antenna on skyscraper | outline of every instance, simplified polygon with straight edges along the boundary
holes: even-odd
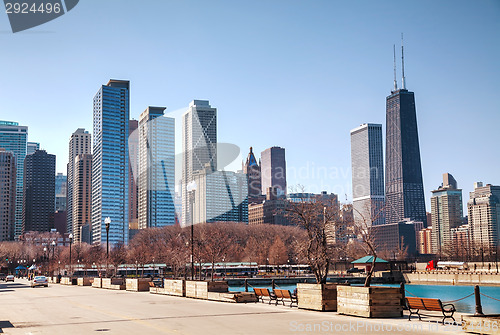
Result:
[[[402,59],[402,89],[406,89],[405,79],[404,70],[404,54],[403,37],[403,33],[401,33],[401,41]]]
[[[397,91],[397,87],[396,70],[396,59],[395,48],[395,44],[393,45],[394,61],[394,91]]]

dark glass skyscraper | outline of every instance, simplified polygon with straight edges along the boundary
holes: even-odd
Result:
[[[56,156],[49,154],[43,150],[38,150],[33,154],[26,156],[24,167],[24,179],[23,218],[23,232],[32,231],[47,232],[54,228],[55,188],[55,176]]]
[[[406,218],[417,221],[422,221],[425,228],[427,224],[421,164],[414,94],[406,89],[403,78],[403,88],[394,90],[386,99],[386,212],[386,223],[390,224],[399,222]]]

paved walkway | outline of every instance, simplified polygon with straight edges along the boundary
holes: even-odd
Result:
[[[91,334],[98,332],[113,334],[288,334],[389,334],[413,333],[418,334],[454,334],[463,333],[458,326],[442,326],[437,323],[438,318],[431,318],[423,322],[414,321],[408,322],[406,318],[392,319],[368,319],[344,316],[333,313],[324,313],[259,303],[239,304],[206,301],[186,298],[150,294],[146,292],[131,292],[52,284],[48,287],[30,288],[27,281],[19,280],[14,283],[0,283],[0,328],[7,334]]]

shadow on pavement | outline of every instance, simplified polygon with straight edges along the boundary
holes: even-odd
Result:
[[[22,288],[30,288],[30,285],[28,285],[20,283],[5,283],[0,285],[0,289],[5,289],[5,288],[9,289]]]
[[[2,329],[5,328],[14,328],[14,327],[10,321],[0,321],[0,333],[3,333]]]

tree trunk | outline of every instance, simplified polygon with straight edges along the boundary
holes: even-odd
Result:
[[[372,276],[375,270],[375,266],[377,257],[375,254],[373,257],[372,265],[370,270],[366,277],[366,278],[365,282],[364,287],[370,287]]]

